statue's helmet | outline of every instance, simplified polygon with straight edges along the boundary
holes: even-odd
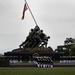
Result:
[[[43,30],[40,31],[43,33]]]
[[[35,29],[37,31],[41,30],[40,29],[39,26],[35,26],[34,30]]]
[[[32,33],[34,29],[31,29],[31,31]]]
[[[49,39],[50,39],[50,36],[46,37]]]

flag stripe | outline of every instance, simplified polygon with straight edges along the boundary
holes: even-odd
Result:
[[[25,15],[25,11],[28,9],[26,5],[26,3],[25,3],[22,15],[22,20],[23,20]]]

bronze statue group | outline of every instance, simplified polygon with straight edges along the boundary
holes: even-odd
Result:
[[[28,36],[27,36],[25,41],[23,42],[22,43],[19,47],[22,48],[33,48],[43,46],[47,47],[48,41],[49,38],[50,40],[50,36],[48,36],[43,32],[44,31],[40,29],[38,25],[36,25],[34,29],[31,29]]]

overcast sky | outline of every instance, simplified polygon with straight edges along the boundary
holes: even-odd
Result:
[[[49,46],[51,46],[54,50],[58,45],[62,45],[64,44],[64,40],[68,37],[72,37],[75,38],[75,0],[27,0],[28,3],[37,22],[39,26],[44,32],[46,34],[51,37],[49,41],[48,47]],[[0,0],[0,53],[6,52],[8,51],[12,51],[14,49],[18,48],[21,43],[26,39],[26,37],[28,34],[30,30],[30,29],[35,27],[35,24],[33,20],[29,11],[28,9],[25,13],[25,19],[23,20],[21,20],[22,12],[24,4],[24,0]]]

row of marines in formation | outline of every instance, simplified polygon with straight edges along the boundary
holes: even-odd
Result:
[[[48,41],[48,40],[50,37],[51,36],[47,36],[45,33],[44,34],[42,29],[41,31],[38,25],[36,26],[35,27],[35,28],[30,30],[29,35],[27,36],[25,41],[23,42],[22,43],[19,47],[22,48],[33,48],[41,46],[43,46],[47,47]]]
[[[50,57],[45,57],[47,56],[41,57],[43,56],[39,57],[34,57],[33,60],[28,62],[29,63],[33,63],[37,65],[37,67],[42,68],[50,68],[51,67],[52,69],[53,65],[53,62]]]

